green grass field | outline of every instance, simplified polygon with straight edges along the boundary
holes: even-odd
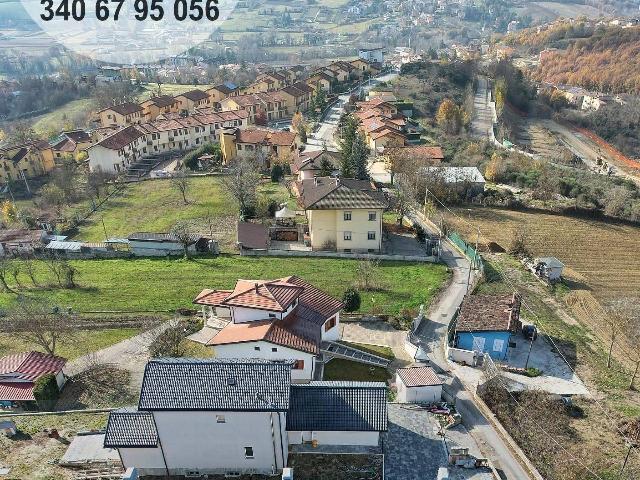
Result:
[[[96,351],[114,344],[140,333],[140,329],[132,328],[113,328],[109,329],[89,330],[81,330],[73,334],[71,337],[62,339],[56,350],[56,354],[68,359],[72,360],[93,351]],[[0,333],[0,356],[26,351],[32,350],[43,351],[38,345],[32,344],[14,335],[4,333]]]
[[[141,182],[130,186],[120,194],[110,199],[79,228],[74,238],[87,241],[102,241],[105,237],[105,228],[108,237],[125,237],[129,234],[137,231],[166,232],[179,220],[195,221],[197,229],[203,234],[209,234],[208,215],[214,219],[213,226],[214,237],[218,239],[222,245],[228,245],[235,240],[235,224],[234,217],[236,210],[235,203],[226,192],[219,177],[199,177],[192,180],[192,185],[187,195],[189,203],[185,205],[180,194],[171,185],[170,180],[157,180]],[[280,202],[289,202],[290,197],[285,187],[266,181],[258,189],[259,196],[273,198]]]
[[[33,128],[37,134],[46,136],[54,132],[58,132],[68,127],[66,124],[75,118],[87,115],[91,112],[94,107],[93,100],[89,99],[78,99],[70,102],[48,113],[36,118],[34,123]]]
[[[271,279],[295,274],[333,295],[341,298],[345,290],[353,285],[356,279],[357,260],[309,258],[242,257],[235,255],[222,255],[216,258],[201,258],[192,260],[174,259],[113,259],[77,260],[70,262],[77,270],[77,282],[80,287],[72,290],[57,288],[23,290],[19,293],[31,295],[62,307],[71,307],[78,312],[105,311],[140,312],[167,311],[190,306],[194,297],[204,288],[232,288],[237,279]],[[381,262],[379,269],[380,291],[362,293],[362,312],[370,311],[373,305],[384,313],[396,313],[405,307],[415,308],[422,304],[428,305],[448,276],[445,265],[415,264],[403,262]],[[44,264],[38,264],[38,280],[40,284],[53,284],[53,279]],[[2,293],[0,297],[0,308],[9,308],[16,298],[16,294]],[[30,285],[29,279],[22,273],[21,284]]]

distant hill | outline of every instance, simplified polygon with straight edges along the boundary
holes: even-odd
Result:
[[[640,27],[623,28],[616,26],[603,26],[595,27],[579,22],[572,24],[558,22],[548,29],[539,32],[535,29],[528,29],[505,38],[503,43],[526,50],[530,53],[537,53],[545,49],[559,48],[559,50],[544,51],[537,68],[533,73],[534,78],[541,81],[581,86],[587,89],[616,93],[640,93]]]

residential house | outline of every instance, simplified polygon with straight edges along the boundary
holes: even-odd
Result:
[[[194,89],[175,96],[175,98],[179,103],[178,111],[184,114],[192,113],[195,109],[209,105],[209,95],[203,91],[198,89]]]
[[[156,120],[161,115],[171,113],[178,113],[180,110],[180,101],[175,97],[168,95],[161,95],[150,98],[140,104],[143,110],[142,114],[145,122],[150,122]]]
[[[41,176],[49,172],[54,168],[55,164],[51,147],[46,141],[37,141],[15,146],[0,148],[0,181],[4,182],[17,180],[21,180]]]
[[[411,165],[419,168],[424,167],[438,165],[444,161],[444,154],[441,146],[419,145],[404,145],[406,146],[394,147],[392,146],[384,148],[381,155],[385,159],[393,159],[394,166],[394,170],[402,170],[402,164],[409,161]]]
[[[359,58],[349,62],[349,63],[356,68],[357,74],[360,78],[367,76],[371,76],[379,73],[379,64],[374,64],[365,60],[361,58]]]
[[[260,74],[252,84],[242,89],[242,94],[248,94],[269,92],[278,90],[284,87],[288,84],[287,78],[279,73],[275,72],[266,73]]]
[[[305,83],[309,86],[315,91],[320,89],[328,93],[332,92],[332,87],[335,80],[332,76],[320,71],[315,72],[306,79]]]
[[[505,360],[507,356],[510,342],[513,336],[521,330],[520,312],[521,300],[518,294],[511,294],[507,295],[467,295],[462,304],[455,322],[455,329],[454,346],[460,349],[488,354],[492,358],[498,360]]]
[[[205,91],[209,97],[209,105],[210,105],[218,109],[220,108],[220,103],[223,99],[234,96],[238,96],[240,92],[238,88],[231,84],[224,83],[216,86],[211,87],[205,90]]]
[[[79,153],[87,150],[93,143],[90,135],[83,130],[65,131],[61,133],[51,146],[52,154],[56,163],[60,162],[63,158],[68,157],[75,158]]]
[[[308,220],[310,243],[313,250],[333,249],[342,252],[379,252],[382,247],[382,215],[387,206],[387,201],[383,193],[375,188],[371,181],[328,177],[317,177],[297,182],[296,189]]]
[[[235,158],[243,158],[256,159],[260,162],[266,162],[267,166],[270,165],[270,159],[275,158],[289,162],[294,156],[298,148],[297,136],[294,132],[260,128],[249,128],[245,129],[235,128],[231,128],[223,131],[220,138],[220,143],[224,161],[226,163]]]
[[[51,374],[55,376],[57,387],[61,390],[66,381],[63,371],[66,362],[64,358],[34,351],[5,356],[0,359],[0,404],[7,405],[17,404],[25,406],[34,404],[35,399],[33,391],[36,381],[44,375]]]
[[[370,149],[376,154],[384,150],[384,148],[395,147],[401,147],[405,145],[406,141],[406,137],[402,131],[404,126],[404,122],[401,118],[396,120],[379,116],[375,116],[363,120],[360,125],[360,130],[364,135]]]
[[[131,125],[138,124],[144,121],[143,112],[143,108],[136,103],[128,102],[118,104],[101,110],[97,112],[99,122],[102,127],[118,126],[125,127]]]
[[[362,48],[358,50],[358,58],[370,63],[374,63],[383,64],[384,62],[384,51],[383,47],[377,47],[373,48]]]
[[[309,110],[310,104],[314,91],[310,86],[303,82],[299,82],[283,88],[279,92],[285,100],[286,110],[287,115],[291,115],[291,116],[297,112],[305,112]]]
[[[315,151],[308,151],[300,152],[296,157],[291,167],[292,174],[297,175],[299,181],[311,179],[318,176],[322,176],[321,174],[323,162],[327,163],[332,166],[331,172],[338,170],[339,160],[339,154],[337,153],[326,150],[317,150]]]
[[[127,167],[135,163],[142,158],[144,153],[142,149],[146,148],[144,132],[132,124],[106,137],[88,149],[89,159],[89,167],[91,171],[100,170],[111,173],[120,173],[126,171]]]
[[[135,468],[140,475],[201,477],[207,475],[224,475],[230,477],[245,475],[279,475],[287,465],[290,445],[314,441],[321,445],[336,446],[341,445],[344,452],[354,451],[360,446],[378,446],[380,432],[387,430],[386,389],[384,383],[366,382],[313,382],[307,385],[291,385],[291,363],[244,359],[154,359],[145,368],[138,407],[119,409],[110,413],[104,443],[105,448],[117,448],[125,468]]]
[[[268,121],[276,120],[288,117],[287,111],[286,98],[279,92],[270,92],[268,93],[261,93],[241,95],[224,99],[220,103],[222,111],[233,111],[244,110],[249,114],[248,118],[248,122],[252,124],[259,123],[265,124]]]
[[[293,362],[292,379],[296,381],[309,381],[317,375],[323,361],[322,342],[333,342],[340,339],[340,311],[343,306],[341,302],[298,277],[292,276],[270,281],[256,280],[238,280],[233,290],[204,290],[194,299],[194,304],[202,306],[204,316],[207,322],[224,319],[227,325],[205,343],[213,348],[215,358],[259,358],[269,360],[289,360]]]

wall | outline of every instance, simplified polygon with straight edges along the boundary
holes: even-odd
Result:
[[[442,397],[442,385],[431,386],[412,387],[408,388],[403,384],[398,375],[396,375],[396,385],[398,389],[397,401],[401,403],[433,403],[440,402]]]
[[[224,473],[230,471],[265,473],[271,473],[272,469],[280,470],[284,464],[282,451],[287,451],[287,435],[281,436],[283,415],[273,414],[273,428],[275,435],[275,455],[269,412],[203,412],[155,411],[153,414],[167,463],[171,474],[180,475],[188,471],[197,471],[201,473]],[[254,458],[250,459],[245,458],[244,446],[253,446]],[[215,415],[224,415],[226,423],[217,423]]]
[[[156,256],[179,255],[183,255],[183,249],[182,244],[170,242],[156,242],[136,240],[130,240],[130,246],[131,252],[136,256]],[[195,253],[195,244],[188,247],[189,252]]]
[[[124,466],[125,468],[135,467],[138,471],[140,475],[162,475],[166,474],[164,460],[162,456],[161,448],[157,447],[155,448],[122,448],[118,449]]]
[[[340,316],[339,312],[334,316],[336,319],[336,323],[334,327],[327,331],[325,331],[325,327],[327,323],[332,317],[327,320],[322,326],[321,335],[321,339],[324,341],[336,341],[340,339]]]
[[[258,358],[270,360],[304,360],[304,369],[291,369],[291,376],[293,381],[307,381],[312,379],[315,357],[314,355],[264,341],[256,341],[222,345],[215,345],[215,358]],[[275,352],[271,351],[274,347],[278,350]],[[255,347],[260,347],[259,351],[255,350]]]
[[[470,350],[466,350],[457,348],[447,347],[447,357],[448,359],[459,363],[463,363],[468,365],[475,366],[477,361],[476,353]]]
[[[370,209],[372,210],[358,209],[348,210],[335,210],[335,219],[337,243],[338,252],[347,249],[354,251],[366,251],[371,250],[378,251],[381,249],[382,229],[382,221],[383,209]],[[376,212],[376,221],[370,221],[368,219],[369,212]],[[344,231],[351,231],[351,241],[344,240]],[[368,240],[368,231],[376,232],[375,240]],[[344,212],[351,211],[351,220],[347,221],[344,220]]]
[[[484,345],[481,349],[484,353],[488,353],[493,359],[501,360],[505,359],[508,349],[509,338],[511,336],[509,332],[473,332],[473,334],[469,332],[457,332],[457,338],[456,347],[467,350],[478,350],[478,344],[474,345],[474,337],[477,343],[480,339],[484,339]],[[494,350],[496,340],[502,343],[500,350]]]
[[[119,156],[117,150],[108,149],[99,145],[95,145],[88,150],[89,154],[89,165],[91,172],[101,168],[105,172],[113,173],[115,170],[114,165],[122,162],[122,157]]]
[[[376,446],[379,444],[379,432],[359,431],[306,431],[302,432],[298,431],[290,431],[288,434],[290,444],[301,444],[305,441],[317,440],[319,445],[353,445]]]
[[[321,249],[326,242],[336,242],[336,218],[335,211],[331,210],[306,210],[310,231],[311,245],[314,250]]]

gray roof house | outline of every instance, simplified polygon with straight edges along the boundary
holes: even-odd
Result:
[[[146,365],[138,408],[119,409],[110,413],[104,447],[117,448],[125,468],[136,468],[140,475],[239,475],[243,474],[272,475],[287,467],[288,452],[308,441],[326,445],[344,445],[344,451],[355,445],[379,448],[379,432],[387,430],[386,387],[385,383],[365,382],[312,382],[300,385],[291,383],[292,361],[249,359],[167,359],[153,359]]]

